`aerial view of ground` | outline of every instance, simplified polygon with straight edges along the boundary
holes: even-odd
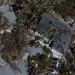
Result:
[[[75,0],[0,0],[0,75],[75,75]]]

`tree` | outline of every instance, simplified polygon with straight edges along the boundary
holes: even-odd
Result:
[[[75,17],[75,0],[67,0],[64,2],[62,2],[59,4],[54,5],[56,6],[54,10],[58,13],[62,15],[63,16],[67,17],[68,16]]]

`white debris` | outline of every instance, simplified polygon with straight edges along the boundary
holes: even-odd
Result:
[[[48,42],[50,40],[45,37],[44,41],[45,40]]]
[[[56,67],[60,66],[59,65],[59,62],[57,62]]]
[[[72,19],[69,20],[72,22],[74,22],[74,20]]]
[[[75,45],[75,40],[73,42]]]
[[[54,49],[52,49],[47,45],[45,44],[41,41],[38,42],[43,46],[46,46],[48,48],[52,51],[54,57],[61,59],[62,56],[63,55]]]
[[[11,30],[10,29],[6,29],[6,33],[7,32],[11,33]]]
[[[34,61],[35,60],[30,61],[33,63]]]
[[[41,41],[38,42],[43,46],[45,46],[45,44]]]
[[[58,52],[54,49],[50,50],[52,51],[54,57],[61,59],[62,58],[62,54]]]
[[[55,69],[53,73],[52,71],[52,74],[57,75],[58,73]]]
[[[2,30],[1,29],[0,34],[3,34],[5,32]]]
[[[35,64],[35,68],[39,67],[38,66],[38,64]]]
[[[41,37],[43,36],[41,35],[36,31],[34,34],[35,35]]]
[[[26,61],[27,61],[27,59],[29,55],[29,53],[25,53],[25,54],[22,59]]]

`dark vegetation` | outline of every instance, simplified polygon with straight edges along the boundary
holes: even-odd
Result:
[[[60,14],[64,17],[71,16],[71,17],[75,17],[75,0],[66,0],[66,2],[61,2],[60,4],[56,3],[54,9],[56,12]]]
[[[45,46],[43,46],[43,51],[48,54],[50,53],[50,50]]]
[[[57,62],[56,62],[55,58],[51,57],[52,58],[48,58],[47,55],[43,54],[41,54],[37,53],[36,56],[29,56],[28,59],[28,75],[40,75],[44,74],[47,75],[49,71],[52,72],[53,72],[53,71],[56,66],[55,66]],[[58,60],[58,59],[57,58],[57,60]]]
[[[21,57],[23,53],[26,49],[27,47],[26,35],[25,34],[26,32],[25,32],[25,28],[19,27],[19,29],[18,28],[13,28],[12,32],[11,33],[5,32],[2,36],[1,40],[2,40],[2,43],[4,45],[4,48],[3,47],[1,52],[2,54],[2,58],[5,59],[6,61],[9,62],[9,63],[14,60],[15,60]],[[25,32],[25,33],[24,32]]]

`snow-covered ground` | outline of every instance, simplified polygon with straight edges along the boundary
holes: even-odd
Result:
[[[0,7],[0,11],[3,12],[4,15],[8,20],[10,24],[14,24],[16,21],[16,17],[14,13],[15,12],[10,11],[11,8],[7,5],[3,5]]]
[[[4,30],[0,30],[0,34],[3,34],[5,32],[9,32],[10,33],[13,27],[11,26],[16,23],[16,19],[17,19],[14,12],[12,10],[8,5],[2,5],[0,8],[0,12],[4,13],[3,14],[3,16],[4,16],[8,19],[10,26],[8,29]],[[10,10],[11,10],[11,11],[10,12]]]
[[[5,68],[4,69],[0,68],[0,75],[28,75],[27,72],[27,64],[23,61],[25,60],[19,60],[17,63],[17,65],[20,69],[22,73],[21,73],[18,71],[15,72],[11,69],[9,65],[4,66]]]
[[[35,55],[36,53],[40,53],[40,54],[44,53],[42,49],[43,48],[38,47],[38,48],[33,47],[29,47],[29,54],[31,55]]]

